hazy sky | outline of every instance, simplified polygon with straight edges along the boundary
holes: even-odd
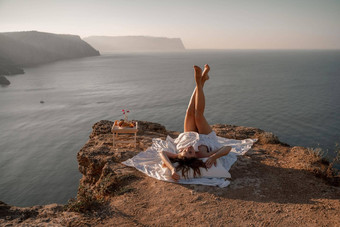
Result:
[[[35,30],[56,33],[78,34],[82,37],[97,35],[119,36],[124,35],[139,35],[169,37],[180,37],[187,48],[194,49],[208,48],[215,49],[340,49],[340,0],[204,0],[73,0],[0,0],[0,32]]]

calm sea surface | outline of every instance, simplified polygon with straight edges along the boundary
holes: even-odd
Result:
[[[311,147],[320,147],[332,156],[336,145],[340,140],[340,51],[186,51],[175,53],[119,53],[53,63],[32,68],[25,68],[25,74],[8,77],[11,82],[10,86],[0,88],[0,200],[12,205],[25,206],[53,203],[66,203],[68,199],[75,196],[81,175],[78,170],[76,154],[87,140],[93,124],[102,119],[113,120],[122,118],[121,109],[130,109],[129,119],[135,119],[159,122],[171,130],[181,131],[186,107],[194,86],[192,64],[203,65],[208,62],[211,67],[210,79],[205,85],[206,103],[206,116],[210,124],[221,123],[257,127],[278,135],[280,140],[289,144]]]

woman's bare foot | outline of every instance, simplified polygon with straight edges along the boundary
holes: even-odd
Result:
[[[205,83],[206,80],[209,80],[209,75],[208,74],[210,70],[210,67],[207,63],[204,67],[204,69],[202,75],[202,83]]]
[[[202,83],[202,79],[201,81],[202,77],[202,69],[199,67],[195,65],[193,66],[194,68],[195,76],[195,80],[197,85],[201,85]]]

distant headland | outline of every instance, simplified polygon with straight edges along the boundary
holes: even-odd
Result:
[[[55,34],[35,31],[26,31],[24,32],[12,32],[0,33],[0,75],[11,75],[24,73],[23,67],[28,67],[60,60],[100,55],[100,53],[87,43],[80,38],[79,36],[75,35]]]
[[[153,37],[147,36],[92,36],[82,39],[78,35],[62,34],[57,34],[35,31],[24,31],[20,32],[10,32],[0,33],[0,85],[9,85],[10,83],[6,76],[25,73],[23,67],[29,67],[61,60],[93,56],[98,56],[102,52],[131,51],[178,51],[185,50],[182,40],[179,38]]]
[[[185,50],[182,40],[179,38],[154,37],[153,37],[149,36],[91,36],[83,39],[95,48],[102,52],[128,51],[178,51]]]

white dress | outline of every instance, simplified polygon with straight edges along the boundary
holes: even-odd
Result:
[[[205,134],[200,134],[196,132],[184,132],[179,135],[174,141],[176,145],[176,149],[179,151],[184,148],[191,146],[195,149],[196,152],[198,152],[198,148],[200,145],[204,145],[208,147],[208,152],[216,150],[222,147],[223,146],[222,144],[218,142],[218,138],[215,132],[213,131],[207,135]]]
[[[232,149],[228,155],[219,158],[221,165],[217,165],[220,167],[223,166],[228,172],[233,163],[237,160],[237,156],[245,154],[251,147],[256,140],[257,139],[252,139],[236,140],[219,137],[213,132],[208,135],[204,135],[193,132],[187,132],[180,134],[179,138],[176,139],[178,143],[176,144],[174,139],[169,136],[164,140],[157,138],[153,138],[152,146],[148,148],[145,152],[141,152],[132,158],[125,161],[123,164],[133,167],[151,177],[161,180],[172,182],[171,173],[168,168],[163,168],[161,156],[158,154],[163,151],[168,151],[174,153],[179,153],[177,148],[183,148],[187,146],[193,145],[197,150],[199,145],[202,144],[209,146],[212,150],[217,149],[223,146],[231,146]],[[212,177],[214,178],[204,178],[180,179],[177,183],[186,184],[200,184],[213,186],[226,187],[231,183],[223,178]]]

